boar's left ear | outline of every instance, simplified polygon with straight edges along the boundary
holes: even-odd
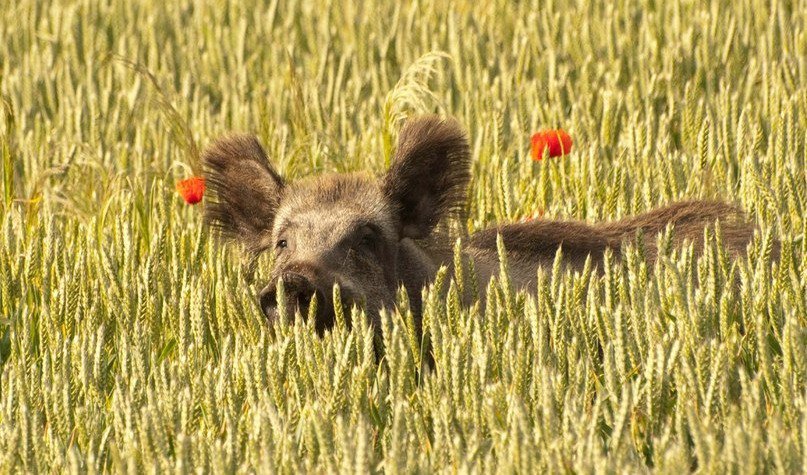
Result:
[[[408,120],[401,131],[396,152],[391,166],[383,180],[383,190],[393,205],[398,207],[402,237],[423,238],[428,236],[442,217],[463,206],[470,177],[470,151],[466,134],[456,120],[449,118],[445,119],[431,115]]]
[[[205,207],[205,219],[208,224],[218,229],[227,237],[241,242],[248,251],[258,251],[266,235],[272,228],[276,211],[282,196],[284,184],[280,176],[269,163],[265,152],[254,135],[234,134],[218,140],[203,153],[206,184],[214,194],[213,199]]]

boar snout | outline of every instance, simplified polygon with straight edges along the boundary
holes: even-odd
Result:
[[[326,296],[325,292],[313,283],[311,279],[299,273],[287,272],[281,276],[285,293],[287,314],[291,320],[298,310],[303,318],[307,318],[312,299],[316,294],[317,304],[317,311],[315,325],[317,331],[321,332],[330,327],[333,317],[333,311],[331,302]],[[270,323],[276,320],[279,316],[278,309],[277,288],[278,280],[274,280],[261,291],[259,298],[259,303],[262,311]]]

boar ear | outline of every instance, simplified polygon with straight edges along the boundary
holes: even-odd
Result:
[[[421,238],[428,236],[440,219],[448,213],[463,206],[470,175],[470,155],[468,141],[462,128],[453,118],[443,119],[437,116],[426,116],[408,120],[401,131],[397,149],[391,166],[383,180],[383,188],[389,200],[398,207],[402,237]]]
[[[213,194],[213,199],[205,205],[205,219],[208,224],[220,230],[226,237],[238,240],[250,251],[258,251],[262,239],[271,228],[284,186],[281,178],[269,163],[266,154],[255,136],[238,134],[225,137],[218,140],[204,152],[203,157],[206,184]]]

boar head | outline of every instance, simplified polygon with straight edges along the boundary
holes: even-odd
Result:
[[[441,219],[463,205],[470,174],[469,146],[464,132],[454,120],[427,116],[409,120],[403,127],[391,166],[382,177],[376,178],[364,173],[328,174],[287,183],[273,168],[256,137],[248,135],[231,135],[217,141],[204,152],[206,185],[212,192],[212,200],[205,205],[206,221],[225,236],[240,243],[245,251],[253,255],[274,251],[275,262],[270,278],[258,297],[259,306],[271,324],[278,316],[277,282],[282,281],[288,310],[306,317],[313,297],[317,298],[316,329],[321,333],[334,324],[333,286],[339,284],[344,306],[363,305],[373,324],[378,324],[378,310],[394,305],[396,293],[401,285],[408,287],[410,298],[419,298],[421,286],[433,275],[433,263],[416,242],[430,236]]]

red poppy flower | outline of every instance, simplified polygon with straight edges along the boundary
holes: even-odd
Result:
[[[203,197],[205,189],[205,181],[203,177],[195,176],[178,182],[177,181],[176,188],[185,201],[187,203],[193,205],[200,202]]]
[[[550,158],[564,155],[570,153],[572,146],[572,140],[568,133],[561,129],[548,129],[537,132],[533,135],[531,140],[532,150],[532,159],[538,161],[542,159],[546,149],[548,149],[548,155]]]

